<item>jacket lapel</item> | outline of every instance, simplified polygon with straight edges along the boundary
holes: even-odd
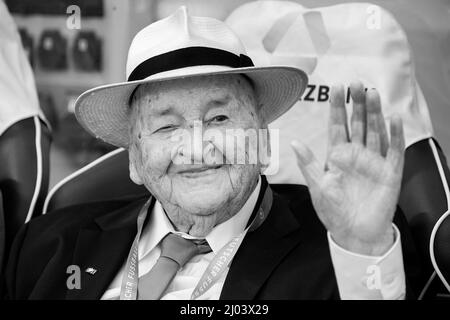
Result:
[[[273,204],[268,217],[261,227],[253,232],[248,234],[241,245],[231,265],[221,293],[221,299],[229,300],[234,299],[254,299],[259,290],[275,268],[282,260],[300,241],[300,232],[293,232],[299,229],[299,224],[287,205],[280,197],[274,194]]]
[[[97,219],[80,231],[76,243],[72,264],[80,267],[81,273],[81,288],[77,289],[67,290],[66,299],[74,300],[79,299],[100,299],[102,295],[108,287],[126,260],[137,230],[136,223],[139,212],[147,199],[133,202],[132,204]],[[90,273],[85,270],[91,268]]]

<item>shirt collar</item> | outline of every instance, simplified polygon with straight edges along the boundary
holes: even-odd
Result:
[[[239,212],[229,219],[214,227],[209,234],[205,237],[212,250],[215,254],[230,241],[244,231],[250,217],[256,204],[261,187],[261,178],[259,178],[257,185]],[[183,232],[175,231],[172,224],[166,215],[159,201],[155,201],[149,220],[142,233],[141,240],[139,243],[139,257],[143,258],[146,255],[157,246],[160,241],[169,233],[176,233],[187,239],[197,239]]]

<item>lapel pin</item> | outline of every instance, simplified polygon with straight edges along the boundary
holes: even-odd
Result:
[[[90,267],[86,269],[85,272],[90,274],[93,275],[97,272],[97,269]]]

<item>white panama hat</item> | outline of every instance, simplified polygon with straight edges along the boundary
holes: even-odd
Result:
[[[221,21],[207,17],[196,17],[188,15],[186,7],[180,7],[175,13],[168,17],[153,23],[141,30],[133,39],[128,54],[126,70],[127,81],[96,87],[81,94],[75,103],[75,114],[80,124],[92,135],[118,147],[128,148],[129,142],[128,124],[130,96],[139,84],[166,81],[183,78],[191,78],[193,82],[197,76],[228,74],[243,74],[252,82],[261,113],[269,123],[276,119],[292,107],[300,98],[307,85],[307,76],[302,70],[293,67],[279,66],[255,67],[252,61],[246,54],[244,47],[239,39],[227,25]]]

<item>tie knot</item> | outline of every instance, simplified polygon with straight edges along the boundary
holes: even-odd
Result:
[[[192,257],[198,254],[205,253],[211,251],[211,250],[206,240],[188,240],[176,234],[170,233],[162,240],[161,245],[161,257],[169,258],[177,262],[180,268],[184,266]]]

